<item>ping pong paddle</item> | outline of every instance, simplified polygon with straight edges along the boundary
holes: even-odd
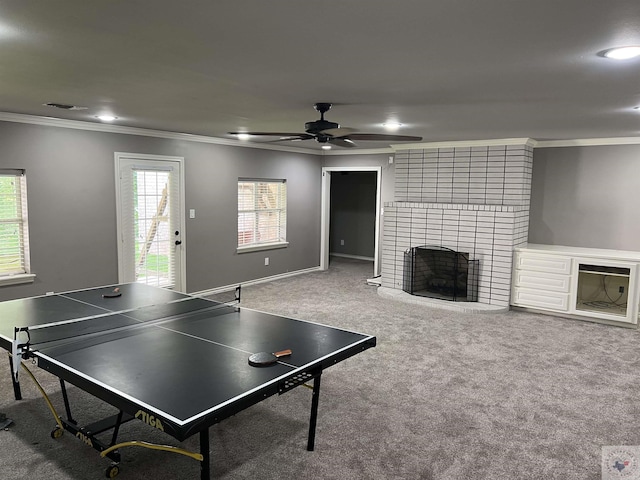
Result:
[[[271,365],[277,362],[280,357],[291,355],[293,352],[289,349],[284,350],[272,353],[265,352],[261,352],[253,354],[249,356],[248,361],[249,365],[254,366],[266,366]]]
[[[108,293],[102,295],[103,298],[114,298],[122,296],[120,290],[117,286],[112,292]]]

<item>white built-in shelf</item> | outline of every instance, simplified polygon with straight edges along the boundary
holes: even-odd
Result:
[[[516,248],[514,255],[511,302],[513,306],[585,319],[627,326],[637,327],[640,298],[638,275],[640,263],[640,252],[548,245],[530,244],[525,247]]]

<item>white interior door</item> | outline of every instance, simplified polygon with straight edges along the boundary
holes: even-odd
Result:
[[[182,214],[184,201],[182,169],[183,158],[120,153],[116,153],[116,180],[118,223],[118,261],[119,281],[123,283],[137,282],[184,291],[184,222]]]

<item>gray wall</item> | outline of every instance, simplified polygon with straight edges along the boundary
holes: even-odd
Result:
[[[331,178],[330,234],[330,252],[334,253],[373,258],[375,253],[375,236],[377,177],[376,172],[350,172],[335,172]]]
[[[0,287],[0,300],[117,282],[114,151],[185,157],[185,210],[196,208],[196,219],[186,219],[187,291],[196,291],[313,267],[319,264],[321,166],[382,166],[382,203],[393,201],[395,164],[389,164],[389,153],[327,156],[273,151],[149,137],[5,122],[0,122],[0,168],[26,168],[27,173],[32,271],[38,276],[33,284]],[[534,151],[529,242],[640,251],[640,216],[637,211],[640,200],[640,145],[539,148]],[[238,177],[286,178],[288,182],[288,248],[236,255],[236,182]],[[270,266],[264,267],[264,256],[270,256]]]
[[[536,243],[640,251],[640,145],[618,145],[614,146],[603,146],[540,148],[534,150],[529,236],[529,243]]]
[[[318,266],[320,245],[320,219],[321,169],[319,156],[246,148],[217,146],[192,142],[188,144],[184,154],[187,172],[186,183],[186,208],[196,208],[196,219],[187,219],[187,247],[188,251],[187,274],[189,291],[199,291],[215,287]],[[287,248],[236,255],[237,237],[237,177],[287,179]],[[269,256],[270,266],[263,265],[265,256]]]
[[[322,157],[322,167],[381,167],[382,174],[381,185],[381,203],[393,201],[394,195],[395,163],[389,163],[389,157],[394,155],[390,153],[374,154],[368,154],[330,155]]]
[[[186,219],[186,247],[187,291],[199,291],[287,272],[319,266],[321,156],[129,135],[6,122],[0,122],[0,168],[26,168],[29,212],[31,268],[36,277],[34,284],[0,287],[0,300],[117,282],[116,204],[115,193],[114,152],[184,156],[186,210],[196,208],[196,219]],[[237,207],[237,177],[286,178],[288,187],[288,248],[236,255]],[[264,256],[270,256],[270,266],[264,266]]]
[[[381,167],[381,205],[394,200],[394,193],[395,163],[389,163],[389,156],[393,157],[393,153],[377,153],[373,154],[326,155],[322,159],[322,167]],[[380,223],[380,228],[378,241],[380,246],[382,245],[382,229],[383,219],[381,216]],[[381,253],[382,249],[380,247],[378,255],[378,261],[381,262]],[[380,272],[374,272],[376,275]]]

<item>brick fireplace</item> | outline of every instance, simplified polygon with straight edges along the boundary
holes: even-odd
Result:
[[[453,146],[397,151],[395,157],[395,200],[384,204],[381,282],[383,288],[403,290],[404,253],[410,248],[423,245],[439,246],[453,250],[468,252],[470,259],[478,260],[479,266],[477,301],[481,303],[509,307],[513,248],[526,244],[528,232],[533,148],[525,138],[484,145],[464,146]]]

